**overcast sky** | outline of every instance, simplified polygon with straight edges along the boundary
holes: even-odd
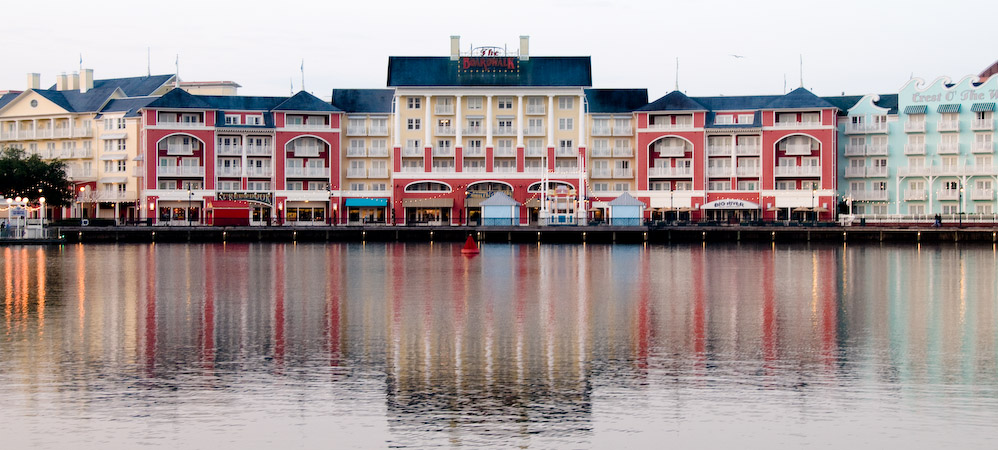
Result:
[[[912,76],[930,79],[944,75],[955,79],[982,71],[998,58],[994,21],[998,14],[998,2],[953,0],[941,1],[808,1],[658,1],[636,2],[595,0],[421,1],[354,1],[226,2],[174,0],[159,2],[105,0],[94,2],[56,0],[47,2],[6,2],[2,7],[0,90],[23,90],[28,72],[41,72],[43,88],[54,84],[57,74],[78,71],[81,53],[84,67],[94,69],[96,79],[145,75],[149,49],[152,74],[174,73],[177,54],[183,81],[233,80],[241,84],[242,95],[286,95],[301,88],[301,66],[304,59],[305,89],[327,100],[333,88],[385,88],[388,56],[447,56],[450,35],[461,35],[462,50],[485,44],[517,48],[519,35],[529,35],[531,56],[591,56],[594,88],[647,88],[652,100],[674,89],[677,57],[679,61],[679,88],[691,96],[777,94],[800,85],[800,61],[803,57],[803,85],[819,95],[894,93]]]

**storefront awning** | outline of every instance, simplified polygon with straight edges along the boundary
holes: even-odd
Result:
[[[722,199],[703,204],[700,208],[706,210],[758,210],[761,206],[756,203],[739,199]]]
[[[942,104],[937,107],[937,113],[958,113],[960,109],[960,104]]]
[[[453,199],[449,198],[429,198],[427,199],[403,199],[402,203],[404,207],[423,207],[432,208],[453,207]]]
[[[991,112],[995,110],[995,103],[976,103],[972,105],[971,112]]]
[[[387,199],[350,198],[346,198],[344,205],[347,207],[387,207]]]
[[[913,105],[906,107],[904,113],[909,115],[914,114],[926,114],[927,109],[926,105]]]
[[[102,154],[99,159],[102,160],[126,160],[127,158],[127,154]]]

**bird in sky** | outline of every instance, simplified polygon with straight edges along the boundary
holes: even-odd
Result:
[[[742,59],[740,58],[745,58],[745,56],[735,54],[731,54],[729,55],[735,58]]]

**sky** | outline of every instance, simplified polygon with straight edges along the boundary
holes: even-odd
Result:
[[[594,88],[646,88],[652,100],[673,90],[678,82],[679,89],[692,96],[778,94],[802,85],[818,95],[896,93],[912,76],[932,80],[943,75],[955,80],[979,73],[998,59],[992,20],[998,15],[998,2],[953,0],[775,1],[694,1],[512,0],[492,2],[438,0],[364,1],[227,2],[175,0],[160,2],[106,0],[99,2],[53,0],[45,2],[9,2],[0,8],[6,18],[0,44],[4,56],[0,68],[0,90],[24,90],[27,72],[40,72],[43,88],[53,85],[58,74],[79,71],[81,55],[84,68],[94,68],[95,79],[136,76],[174,73],[178,64],[182,81],[232,80],[240,84],[241,95],[286,96],[301,89],[304,66],[304,89],[328,101],[334,88],[385,88],[388,56],[448,56],[450,35],[461,35],[461,49],[489,45],[518,49],[520,35],[529,35],[531,56],[591,56]]]

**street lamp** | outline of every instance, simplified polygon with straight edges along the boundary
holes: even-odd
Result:
[[[44,238],[45,218],[46,215],[45,202],[46,201],[45,197],[40,197],[39,200],[40,205],[41,223],[41,230],[42,236],[40,236]]]
[[[193,193],[191,184],[187,182],[187,189],[189,197],[189,201],[187,213],[188,225],[189,227],[192,226],[191,212],[192,206]]]
[[[814,215],[815,222],[817,222],[817,214],[815,202],[816,190],[816,188],[812,188],[812,204],[811,208]]]
[[[962,185],[962,181],[958,180],[959,191],[958,192],[958,199],[959,223],[958,227],[962,229],[962,217],[963,213],[962,208],[962,199],[964,191],[964,186]]]
[[[81,220],[84,217],[85,203],[84,204],[85,196],[86,186],[81,186],[80,189],[80,198],[79,202],[80,206],[80,216]]]

